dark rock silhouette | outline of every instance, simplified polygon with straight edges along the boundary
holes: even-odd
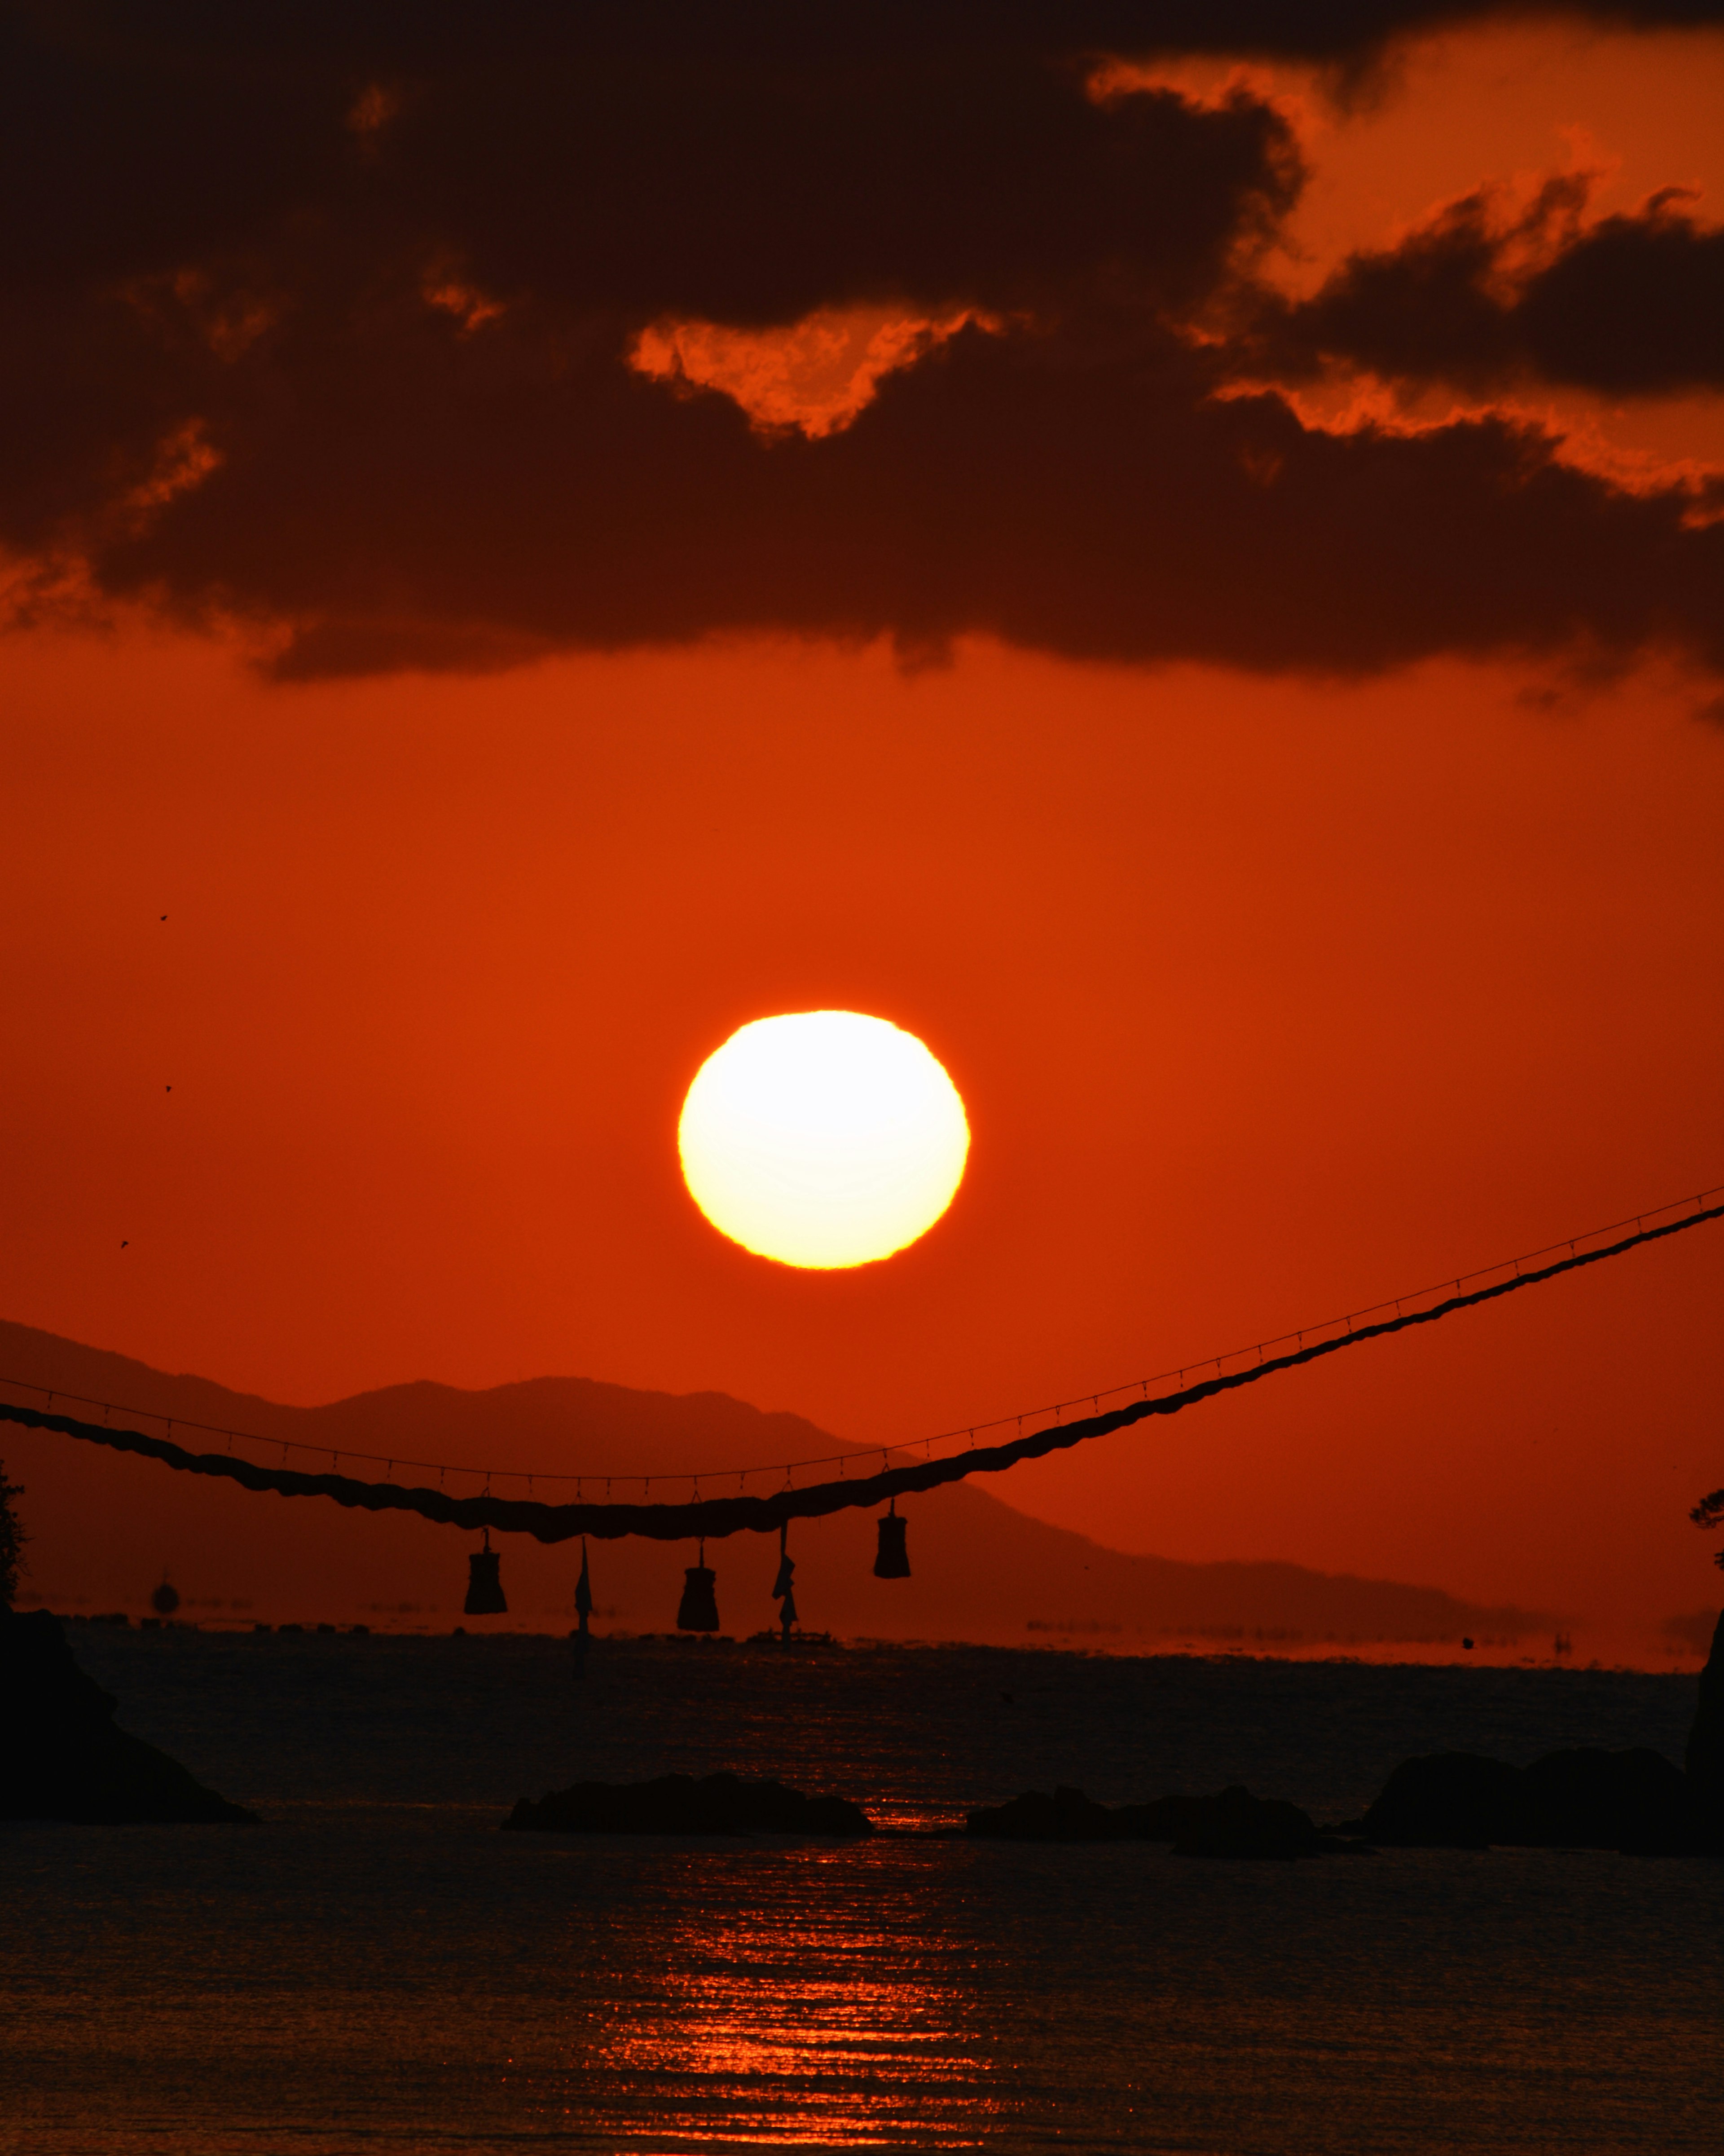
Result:
[[[1362,1819],[1323,1832],[1295,1804],[1255,1797],[1238,1785],[1203,1798],[1170,1795],[1153,1803],[1107,1809],[1072,1787],[1024,1794],[1004,1804],[968,1813],[964,1832],[972,1838],[1065,1842],[1137,1840],[1171,1842],[1176,1854],[1224,1857],[1290,1858],[1359,1848],[1362,1841],[1392,1847],[1485,1849],[1494,1845],[1605,1849],[1643,1855],[1724,1855],[1724,1806],[1720,1804],[1724,1745],[1724,1651],[1714,1643],[1686,1774],[1655,1752],[1579,1748],[1550,1753],[1524,1769],[1478,1755],[1453,1752],[1408,1759],[1398,1767]]]
[[[1596,1748],[1583,1748],[1550,1753],[1525,1770],[1522,1781],[1530,1801],[1532,1824],[1552,1845],[1617,1849],[1631,1853],[1673,1853],[1704,1845],[1705,1835],[1694,1799],[1694,1788],[1682,1771],[1656,1753],[1643,1747],[1613,1753]]]
[[[1044,1792],[1027,1792],[1000,1806],[978,1809],[967,1814],[965,1833],[973,1838],[1046,1841],[1083,1841],[1131,1839],[1172,1840],[1172,1834],[1132,1834],[1123,1826],[1118,1814],[1088,1799],[1083,1791],[1062,1785],[1050,1795]]]
[[[51,1820],[88,1823],[257,1823],[256,1815],[208,1790],[168,1755],[113,1725],[116,1702],[76,1664],[59,1621],[47,1612],[0,1613],[0,1818]]]
[[[965,1832],[971,1838],[1066,1842],[1133,1840],[1171,1843],[1176,1854],[1215,1857],[1287,1859],[1321,1854],[1344,1845],[1333,1838],[1320,1835],[1308,1815],[1289,1802],[1255,1799],[1244,1787],[1235,1786],[1209,1796],[1170,1795],[1156,1801],[1110,1809],[1092,1801],[1081,1790],[1063,1786],[1053,1793],[1028,1792],[1001,1806],[978,1810],[967,1814]]]
[[[1724,1613],[1721,1613],[1712,1639],[1709,1658],[1701,1675],[1697,1708],[1686,1752],[1686,1770],[1711,1833],[1724,1841]]]
[[[1614,1849],[1629,1853],[1682,1854],[1724,1851],[1724,1841],[1708,1821],[1696,1782],[1655,1753],[1643,1748],[1614,1752],[1586,1747],[1549,1754],[1524,1770],[1470,1753],[1444,1753],[1409,1759],[1397,1768],[1360,1824],[1368,1839],[1387,1846],[1486,1848],[1492,1845]]]
[[[1289,1860],[1319,1855],[1344,1845],[1320,1835],[1306,1812],[1285,1800],[1254,1799],[1244,1788],[1234,1786],[1209,1798],[1197,1799],[1197,1815],[1173,1843],[1174,1854],[1217,1858]]]
[[[613,1834],[711,1835],[737,1835],[759,1832],[856,1837],[874,1832],[872,1824],[859,1806],[837,1797],[810,1797],[773,1780],[747,1781],[721,1772],[700,1779],[676,1774],[637,1784],[577,1784],[546,1795],[536,1803],[521,1798],[504,1825],[504,1830]]]
[[[1373,1840],[1403,1846],[1487,1847],[1505,1823],[1517,1827],[1518,1771],[1502,1763],[1468,1753],[1444,1753],[1407,1760],[1395,1768],[1384,1789],[1367,1811],[1359,1828]]]

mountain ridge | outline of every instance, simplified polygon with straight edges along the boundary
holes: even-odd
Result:
[[[1285,1646],[1516,1636],[1555,1623],[1545,1612],[1473,1604],[1439,1588],[1316,1571],[1287,1560],[1187,1561],[1120,1552],[1021,1512],[989,1491],[958,1483],[908,1505],[913,1574],[909,1581],[875,1581],[872,1516],[857,1510],[792,1527],[798,1604],[806,1625],[863,1636],[1150,1647],[1178,1639]],[[411,1517],[350,1514],[322,1501],[267,1499],[64,1438],[0,1425],[0,1453],[25,1488],[37,1573],[27,1584],[56,1607],[141,1609],[162,1575],[171,1576],[191,1615],[230,1621],[327,1619],[403,1624],[458,1620],[469,1537]],[[33,1328],[0,1320],[0,1367],[8,1379],[260,1438],[404,1460],[459,1450],[448,1467],[514,1474],[673,1481],[806,1458],[877,1457],[880,1447],[849,1447],[793,1412],[761,1410],[717,1391],[674,1395],[577,1378],[536,1378],[475,1390],[417,1379],[311,1407],[287,1406]],[[625,1543],[593,1546],[594,1589],[604,1620],[620,1629],[669,1630],[691,1545]],[[712,1549],[728,1630],[750,1632],[771,1622],[777,1538],[741,1535]],[[578,1553],[520,1538],[505,1543],[513,1612],[567,1623]]]

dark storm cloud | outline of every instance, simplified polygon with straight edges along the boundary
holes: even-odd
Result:
[[[1608,661],[1661,639],[1716,657],[1717,539],[1677,492],[1634,498],[1555,464],[1540,437],[1500,424],[1337,437],[1305,430],[1277,398],[1225,396],[1234,357],[1192,337],[1296,200],[1301,172],[1285,122],[1249,95],[1204,107],[1160,90],[1096,100],[1085,84],[1099,57],[1188,49],[1293,54],[1357,69],[1392,34],[1475,12],[1439,6],[920,4],[228,8],[13,8],[0,54],[0,155],[10,213],[0,231],[0,365],[11,424],[0,439],[0,542],[28,555],[85,558],[100,590],[145,596],[193,620],[222,608],[290,629],[285,673],[495,664],[544,648],[682,639],[728,628],[893,635],[915,650],[973,629],[1073,654],[1360,670],[1440,650],[1584,649]],[[757,327],[860,300],[987,310],[996,320],[894,378],[848,431],[763,439],[724,397],[644,379],[626,362],[641,328],[673,316]],[[1609,9],[1641,23],[1712,18],[1714,9]],[[1287,320],[1274,326],[1296,357],[1316,347]]]
[[[1686,196],[1670,189],[1634,214],[1610,216],[1582,228],[1585,180],[1552,182],[1525,213],[1505,224],[1487,192],[1455,203],[1392,250],[1355,254],[1304,305],[1267,305],[1263,357],[1278,374],[1296,376],[1337,363],[1414,383],[1443,381],[1485,391],[1528,377],[1622,396],[1724,388],[1724,231],[1702,228],[1686,211]]]

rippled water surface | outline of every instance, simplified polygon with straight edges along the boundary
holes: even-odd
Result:
[[[49,2156],[368,2152],[907,2147],[1301,2152],[1715,2150],[1724,2029],[1724,1865],[1553,1852],[1393,1853],[1287,1866],[1204,1864],[1139,1845],[1062,1849],[888,1837],[862,1845],[500,1835],[509,1803],[572,1780],[728,1767],[855,1797],[883,1824],[941,1825],[971,1804],[1070,1780],[1109,1802],[1241,1781],[1331,1819],[1357,1811],[1402,1756],[1457,1746],[1524,1761],[1562,1743],[1648,1743],[1680,1758],[1695,1681],[1612,1672],[1414,1669],[893,1648],[784,1660],[769,1650],[644,1643],[599,1646],[579,1686],[562,1641],[108,1633],[74,1627],[75,1650],[122,1702],[122,1721],[266,1817],[263,1830],[0,1828],[8,1920],[0,1931],[0,2149]]]

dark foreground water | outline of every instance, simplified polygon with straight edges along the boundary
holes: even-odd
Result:
[[[861,1845],[565,1839],[495,1831],[514,1797],[581,1779],[728,1767],[855,1797],[883,1824],[942,1824],[968,1805],[1070,1780],[1108,1802],[1243,1782],[1332,1819],[1357,1812],[1400,1757],[1454,1746],[1525,1761],[1562,1743],[1646,1743],[1680,1758],[1695,1680],[1615,1672],[1410,1668],[893,1648],[784,1660],[768,1649],[601,1643],[577,1687],[565,1642],[71,1631],[79,1656],[122,1701],[122,1721],[266,1817],[263,1829],[0,1827],[0,2149],[29,2156],[349,2156],[349,2152],[882,2147],[1178,2150],[1203,2156],[1373,2151],[1716,2151],[1724,2035],[1724,1864],[1530,1851],[1398,1853],[1283,1866],[1205,1864],[1140,1845],[1058,1848],[893,1838]]]

